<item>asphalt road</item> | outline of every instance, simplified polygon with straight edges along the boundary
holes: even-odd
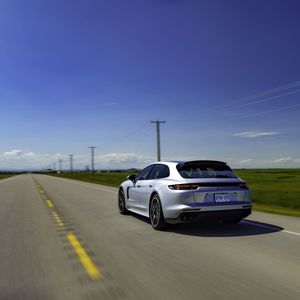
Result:
[[[146,219],[132,215],[120,216],[117,209],[117,189],[42,175],[33,175],[27,174],[0,181],[0,300],[71,299],[252,299],[300,299],[300,219],[255,212],[239,225],[206,224],[176,225],[163,232],[154,231]]]

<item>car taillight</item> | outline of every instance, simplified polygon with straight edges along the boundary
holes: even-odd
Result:
[[[177,184],[173,185],[169,185],[168,187],[172,190],[195,190],[199,188],[199,185],[197,184]]]
[[[248,187],[246,183],[244,182],[240,183],[239,182],[239,187],[244,189],[248,189]]]

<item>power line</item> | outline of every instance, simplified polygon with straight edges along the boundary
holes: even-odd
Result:
[[[281,97],[290,94],[296,93],[300,91],[300,90],[293,91],[286,94],[282,94],[271,97],[264,100],[258,100],[258,102],[256,99],[276,94],[280,92],[283,92],[292,88],[295,88],[300,86],[300,81],[296,81],[291,83],[268,90],[245,97],[227,104],[209,108],[206,110],[218,109],[218,108],[222,109],[227,108],[231,106],[239,107],[239,103],[241,105],[247,105],[259,103],[261,101],[266,101]],[[252,101],[246,102],[249,100],[256,100],[256,101]]]
[[[300,81],[296,81],[284,85],[257,93],[226,104],[214,106],[209,107],[200,111],[191,113],[191,114],[200,113],[205,113],[211,111],[219,110],[232,109],[261,103],[269,101],[278,98],[295,94],[300,92],[300,88],[295,90],[295,88],[300,87]],[[139,132],[145,129],[147,126],[137,126],[136,125],[137,129],[102,145],[103,146],[114,144],[122,140],[134,135]],[[166,122],[157,120],[158,121],[150,121],[156,124],[157,138],[157,157],[159,161],[161,158],[160,133],[160,124]],[[280,108],[274,110],[262,111],[250,115],[246,115],[245,117],[278,111],[279,111],[298,106],[298,105]],[[180,115],[184,118],[184,114]],[[234,116],[230,119],[235,118]],[[92,152],[95,151],[91,149]],[[93,166],[92,171],[93,173]]]
[[[135,130],[130,132],[115,139],[114,139],[111,141],[104,144],[101,144],[101,147],[104,147],[109,145],[114,144],[124,139],[134,135],[139,132],[144,130],[145,129],[150,129],[150,126],[146,125],[147,126],[143,125],[145,126],[136,126],[139,128]]]
[[[297,81],[284,85],[252,95],[245,97],[235,101],[230,102],[230,103],[212,106],[199,111],[194,111],[191,113],[185,114],[181,114],[180,120],[181,119],[192,115],[214,111],[228,109],[234,109],[240,107],[251,105],[268,101],[293,94],[299,93],[300,89],[292,91],[288,91],[289,90],[295,88],[300,87],[300,81]],[[258,99],[268,96],[271,96],[272,95],[274,96],[262,99]],[[172,119],[172,121],[176,121],[178,119]],[[286,93],[278,94],[283,92],[287,91]]]
[[[246,106],[255,104],[264,102],[274,99],[279,98],[281,97],[290,95],[300,92],[300,89],[293,91],[278,95],[273,96],[268,98],[262,99],[247,103],[245,103],[238,105],[235,106],[230,108],[230,107],[227,108],[232,109],[233,109]]]
[[[271,110],[263,111],[258,112],[256,113],[245,115],[234,117],[229,119],[232,119],[245,118],[254,116],[259,115],[275,112],[281,111],[292,108],[299,107],[300,107],[300,103],[292,105],[289,106],[286,106]]]

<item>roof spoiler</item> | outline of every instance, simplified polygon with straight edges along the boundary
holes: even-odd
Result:
[[[190,165],[203,165],[207,164],[222,165],[227,165],[227,163],[221,161],[209,160],[194,160],[196,161],[191,161],[183,162],[179,163],[178,167],[180,168],[189,166]]]
[[[181,163],[184,165],[193,164],[223,164],[221,165],[227,164],[226,162],[211,160],[196,160],[194,161],[189,161]]]

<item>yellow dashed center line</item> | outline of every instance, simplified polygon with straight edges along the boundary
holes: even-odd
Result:
[[[52,212],[52,214],[55,220],[59,226],[64,226],[64,225],[60,217],[56,212]]]
[[[80,260],[83,266],[90,277],[91,279],[96,280],[100,279],[102,276],[101,272],[100,272],[91,259],[88,255],[84,248],[81,245],[74,234],[73,233],[69,233],[68,232],[67,237],[70,243],[74,249]]]
[[[77,255],[81,263],[91,279],[96,280],[97,280],[101,279],[102,275],[100,271],[94,263],[86,251],[82,246],[76,237],[73,233],[68,233],[67,236],[66,236]],[[36,184],[36,186],[40,193],[42,197],[50,208],[54,208],[54,206],[53,202],[49,199],[48,198],[41,185],[40,186],[34,178],[34,180]],[[53,211],[52,210],[52,215],[54,219],[59,226],[64,226],[64,224],[61,218],[57,212]]]
[[[53,208],[54,206],[52,201],[48,199],[49,200],[46,200],[47,203],[50,208]]]

